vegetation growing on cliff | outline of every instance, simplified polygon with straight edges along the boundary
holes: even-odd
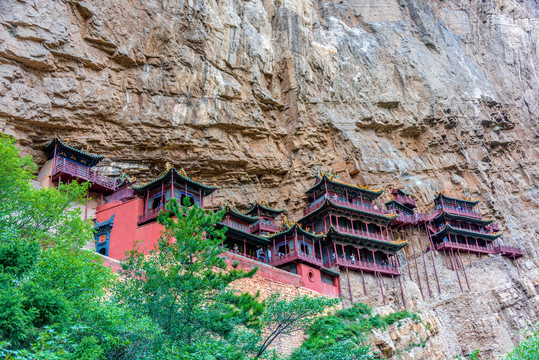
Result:
[[[418,315],[405,310],[385,316],[376,315],[372,316],[372,308],[365,304],[357,303],[353,307],[346,309],[337,311],[331,315],[321,317],[316,320],[313,325],[308,328],[307,333],[309,337],[298,350],[293,353],[292,360],[314,359],[321,360],[329,359],[340,360],[353,359],[362,360],[375,359],[376,357],[372,352],[371,347],[367,344],[369,332],[375,328],[385,328],[389,325],[404,319],[410,318],[418,323],[420,320]]]

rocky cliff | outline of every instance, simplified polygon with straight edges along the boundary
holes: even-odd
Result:
[[[304,203],[303,191],[311,184],[315,168],[334,169],[344,178],[358,183],[405,188],[426,208],[437,190],[481,198],[483,212],[500,222],[506,234],[505,243],[522,247],[526,252],[520,278],[512,264],[498,257],[477,259],[469,266],[468,277],[475,277],[471,292],[461,293],[449,269],[445,294],[419,301],[415,283],[405,281],[406,294],[439,326],[433,342],[438,358],[451,357],[479,346],[492,357],[518,339],[517,330],[528,321],[539,321],[538,272],[538,148],[539,90],[538,71],[539,6],[536,0],[324,0],[229,0],[223,1],[195,0],[0,0],[0,130],[18,138],[24,151],[44,163],[43,145],[55,135],[109,157],[107,170],[114,174],[123,169],[143,180],[161,170],[168,160],[204,181],[221,185],[219,197],[241,204],[263,199],[288,209],[289,216],[296,217]]]

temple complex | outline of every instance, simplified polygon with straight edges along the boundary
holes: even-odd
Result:
[[[407,307],[400,277],[406,275],[399,269],[406,268],[409,279],[418,283],[422,296],[434,293],[426,266],[430,258],[439,294],[441,289],[434,257],[443,255],[444,265],[455,272],[462,291],[461,273],[470,290],[469,282],[461,254],[477,256],[499,254],[514,260],[523,256],[521,249],[502,245],[500,227],[491,219],[483,219],[477,205],[479,200],[455,198],[438,192],[435,197],[433,209],[424,213],[417,212],[417,203],[410,194],[401,189],[393,189],[391,194],[393,198],[382,205],[383,190],[344,182],[336,174],[320,172],[315,177],[313,186],[306,190],[307,204],[302,217],[296,221],[291,221],[285,216],[281,219],[286,210],[274,208],[266,202],[255,202],[246,211],[240,210],[233,204],[218,204],[224,215],[215,226],[227,229],[222,246],[233,259],[245,259],[265,266],[264,276],[272,277],[271,271],[285,271],[296,276],[301,286],[329,296],[341,296],[345,288],[353,304],[351,276],[361,276],[362,290],[366,296],[365,276],[373,276],[381,291],[382,302],[386,302],[384,277],[399,281],[403,307]],[[73,148],[56,138],[44,147],[49,160],[43,171],[48,171],[46,178],[51,186],[70,181],[89,182],[91,191],[100,197],[95,216],[95,250],[100,254],[120,260],[140,242],[141,250],[147,252],[155,247],[164,228],[155,220],[170,199],[209,210],[214,210],[213,194],[218,187],[204,184],[188,176],[183,169],[177,170],[167,163],[165,170],[151,182],[143,183],[103,176],[96,168],[104,157]],[[427,291],[424,291],[419,269],[422,260]]]

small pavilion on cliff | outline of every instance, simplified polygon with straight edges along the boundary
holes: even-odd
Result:
[[[67,144],[56,137],[45,146],[44,150],[47,155],[48,160],[52,160],[50,179],[50,185],[56,182],[58,186],[62,183],[68,183],[72,181],[76,181],[80,183],[86,182],[90,183],[89,191],[101,194],[101,196],[113,194],[123,184],[124,180],[109,177],[102,174],[96,169],[99,164],[104,158],[104,156],[77,149]],[[88,205],[88,193],[87,195],[84,216],[87,217]]]
[[[183,206],[185,198],[189,199],[189,204],[195,204],[200,207],[204,208],[204,196],[212,195],[218,186],[209,186],[196,181],[190,178],[186,173],[183,168],[179,171],[169,166],[168,169],[158,177],[146,184],[133,186],[132,189],[140,196],[144,196],[144,213],[140,215],[138,224],[141,225],[148,222],[154,221],[161,210],[164,210],[165,205],[171,198],[175,198]]]

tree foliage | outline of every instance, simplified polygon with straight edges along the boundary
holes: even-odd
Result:
[[[261,344],[256,357],[260,357],[277,337],[284,335],[289,335],[295,332],[306,329],[312,324],[316,317],[320,315],[329,307],[336,305],[340,301],[337,299],[332,299],[324,297],[300,296],[289,301],[281,299],[279,294],[271,294],[266,301],[266,309],[263,316],[263,322],[267,331],[267,335]]]
[[[227,269],[222,247],[225,229],[218,229],[214,226],[224,213],[207,213],[196,205],[190,206],[187,197],[182,208],[175,199],[171,199],[166,206],[167,212],[159,215],[158,222],[165,226],[165,231],[159,240],[157,249],[151,250],[148,255],[137,249],[131,251],[123,264],[123,273],[126,279],[121,283],[120,294],[123,299],[138,312],[147,315],[158,324],[171,341],[178,341],[186,346],[193,346],[198,342],[217,337],[227,338],[239,324],[254,328],[257,323],[254,319],[261,311],[261,305],[251,296],[247,294],[237,295],[229,289],[230,283],[238,279],[251,276],[256,272],[256,268],[248,272],[236,269]]]
[[[300,349],[296,350],[292,356],[292,360],[323,359],[331,359],[368,360],[376,358],[368,344],[368,335],[373,328],[385,328],[389,325],[404,319],[409,318],[416,322],[420,322],[419,316],[406,310],[390,314],[384,317],[377,315],[372,315],[372,308],[366,304],[356,303],[353,307],[337,311],[332,314],[317,318],[311,326],[306,331],[309,337],[302,345]]]
[[[525,338],[510,352],[506,355],[505,360],[539,360],[539,323],[534,326],[529,326],[525,329],[524,334]]]

